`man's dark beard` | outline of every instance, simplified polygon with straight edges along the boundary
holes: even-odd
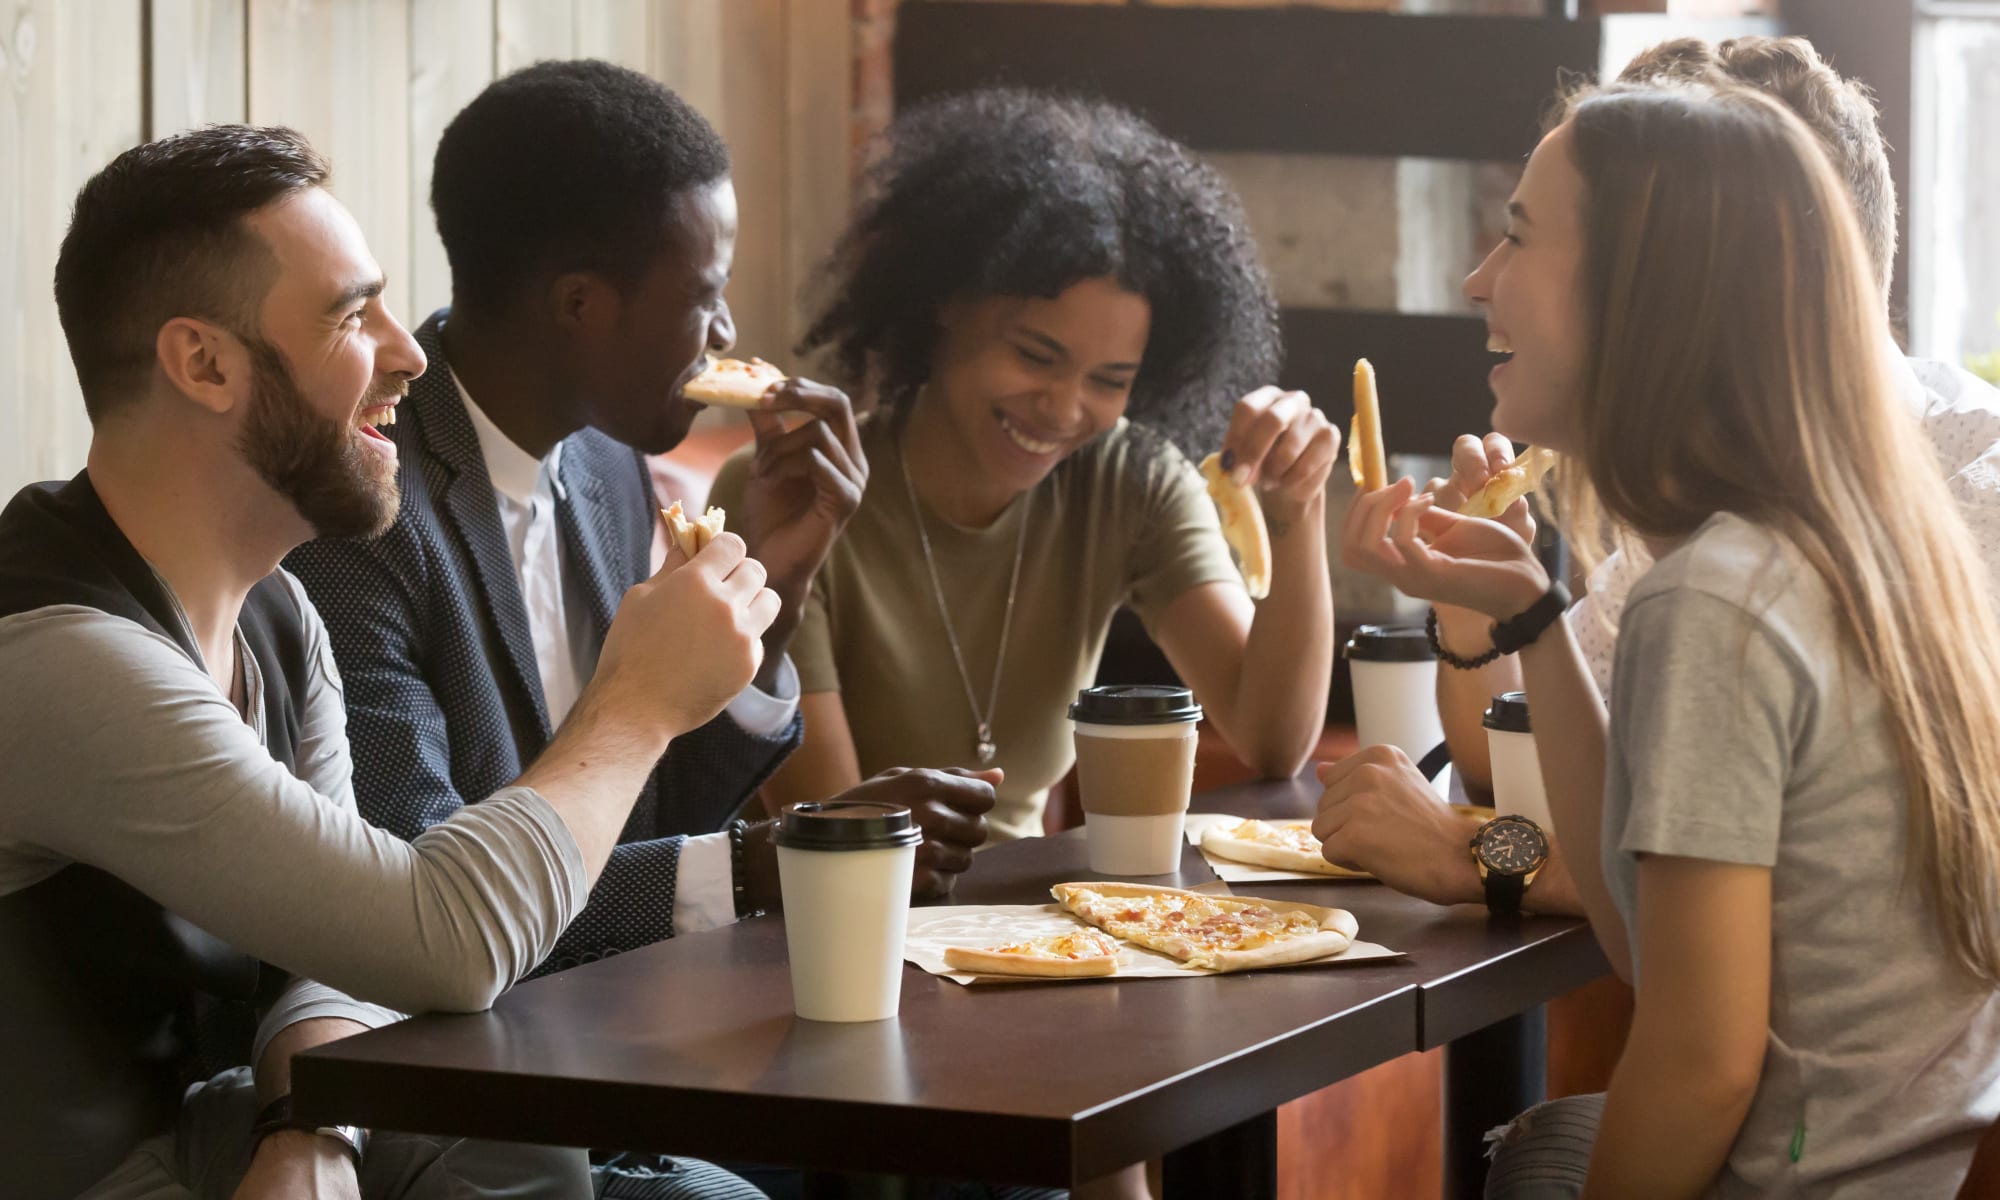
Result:
[[[278,348],[259,337],[242,337],[253,363],[253,394],[238,449],[268,485],[288,499],[320,537],[372,537],[386,530],[395,519],[399,497],[396,476],[388,461],[360,446],[352,421],[323,418],[309,405]],[[376,387],[362,400],[362,410],[405,393],[401,386]]]

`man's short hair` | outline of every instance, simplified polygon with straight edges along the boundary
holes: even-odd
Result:
[[[1733,81],[1757,88],[1788,106],[1817,136],[1838,174],[1845,180],[1855,206],[1878,282],[1887,292],[1897,248],[1897,196],[1873,97],[1864,84],[1841,77],[1804,37],[1745,36],[1713,44],[1694,38],[1670,40],[1642,52],[1623,69],[1620,79],[1635,82],[1664,77]]]
[[[80,384],[87,412],[93,422],[139,392],[153,366],[160,326],[177,317],[199,317],[239,333],[256,333],[258,309],[277,271],[270,247],[244,224],[247,215],[291,193],[326,183],[329,165],[300,134],[288,128],[214,124],[127,149],[82,186],[59,254],[54,281],[58,313]]]
[[[649,268],[663,247],[669,209],[679,195],[727,176],[730,158],[711,124],[671,90],[643,74],[599,60],[547,61],[516,71],[489,86],[450,122],[436,151],[430,199],[452,274],[455,307],[498,314],[531,282],[567,270],[591,270],[627,287]]]

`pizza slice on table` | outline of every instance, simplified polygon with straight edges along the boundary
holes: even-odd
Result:
[[[1358,924],[1349,912],[1315,905],[1244,897],[1210,896],[1181,889],[1139,884],[1102,882],[1058,884],[1051,891],[1062,908],[1111,935],[1204,969],[1227,972],[1309,961],[1345,952],[1358,933]]]
[[[1367,873],[1336,865],[1326,860],[1321,851],[1321,842],[1312,834],[1310,820],[1272,821],[1250,819],[1233,824],[1224,823],[1211,826],[1202,835],[1202,848],[1215,856],[1235,862],[1339,878],[1370,879]]]
[[[1097,930],[1079,929],[1063,934],[1036,938],[985,949],[947,947],[943,955],[946,965],[954,969],[992,975],[1012,975],[1049,978],[1070,978],[1112,975],[1117,971],[1118,943]]]

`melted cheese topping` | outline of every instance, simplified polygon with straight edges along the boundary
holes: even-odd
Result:
[[[1116,935],[1153,944],[1172,944],[1176,952],[1245,950],[1264,946],[1283,938],[1319,932],[1321,926],[1310,914],[1293,911],[1280,913],[1262,905],[1241,903],[1213,897],[1168,895],[1112,898],[1089,892],[1081,905],[1086,915]]]
[[[696,379],[702,383],[714,382],[727,378],[734,378],[767,384],[784,380],[784,374],[773,365],[760,359],[754,358],[748,361],[732,359],[712,359]]]
[[[1117,945],[1111,938],[1096,930],[1077,930],[1066,934],[1033,939],[992,948],[990,953],[1041,959],[1068,960],[1073,961],[1091,958],[1114,957],[1118,951]]]
[[[1311,831],[1309,822],[1289,822],[1275,824],[1251,818],[1226,831],[1228,835],[1239,839],[1301,852],[1316,858],[1321,855],[1321,844]]]

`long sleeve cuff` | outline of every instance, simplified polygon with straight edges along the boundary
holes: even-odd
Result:
[[[789,654],[781,659],[774,684],[775,694],[765,693],[753,685],[745,688],[726,708],[727,713],[744,732],[756,737],[773,737],[784,731],[797,711],[800,688],[798,674]]]
[[[260,1064],[270,1041],[289,1026],[311,1019],[331,1018],[353,1021],[372,1029],[392,1024],[404,1019],[404,1014],[382,1006],[357,1000],[338,990],[312,980],[294,977],[259,1024],[254,1040],[252,1065]]]
[[[719,927],[735,922],[732,866],[727,832],[687,837],[681,848],[678,878],[674,901],[673,924],[676,934],[681,935]]]

